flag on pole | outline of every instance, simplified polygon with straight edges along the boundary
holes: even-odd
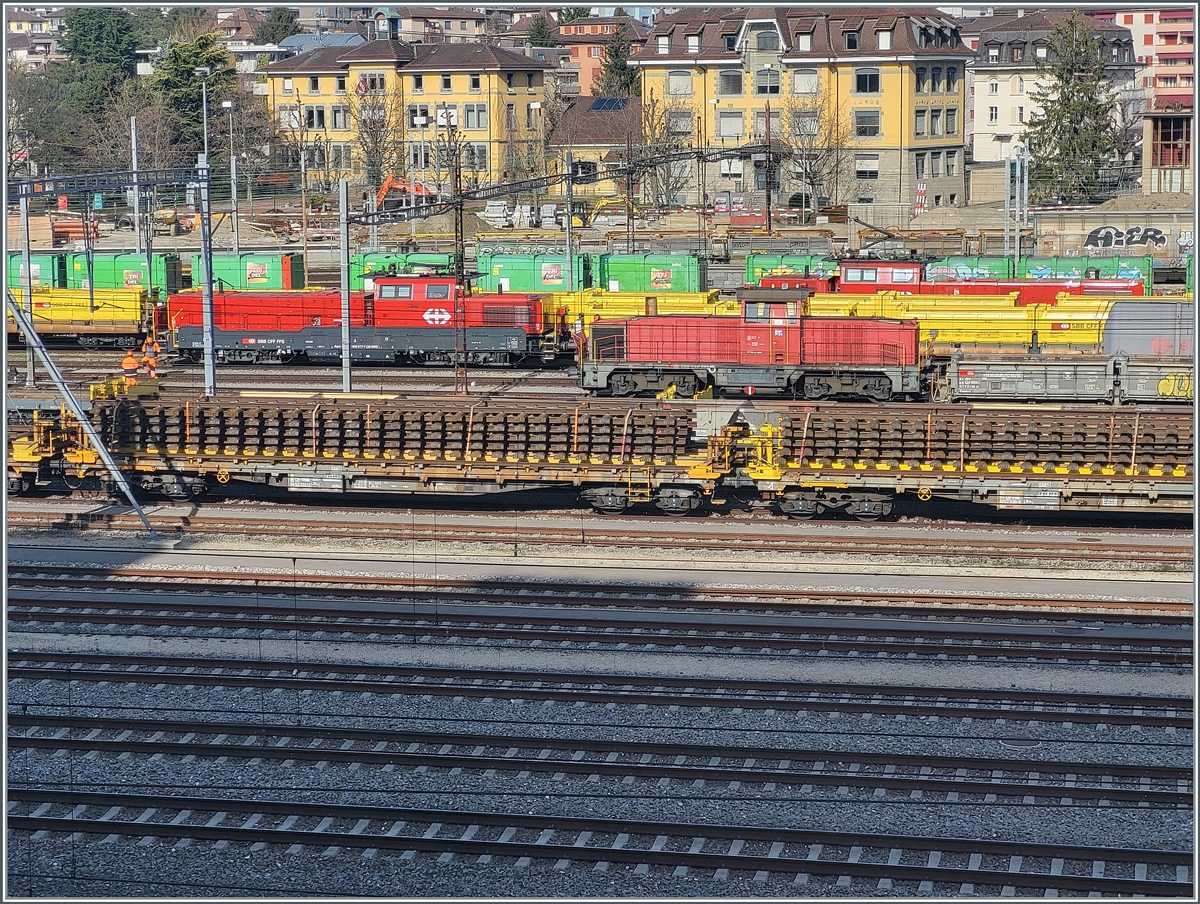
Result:
[[[355,91],[356,95],[363,95],[368,89],[367,78],[362,77],[356,87]]]

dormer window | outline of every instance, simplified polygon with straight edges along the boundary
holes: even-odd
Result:
[[[1015,45],[1010,48],[1011,54],[1011,60],[1014,62],[1021,62],[1024,58],[1024,49],[1023,45]]]
[[[697,35],[691,35],[686,37],[687,47],[687,53],[698,53],[700,48],[700,37]]]
[[[657,54],[667,54],[669,51],[669,36],[665,35],[657,37]]]
[[[999,62],[1000,54],[998,47],[991,46],[987,48],[988,60],[989,63],[995,63]]]
[[[812,34],[800,34],[795,37],[796,45],[795,49],[800,52],[810,52],[812,49]]]
[[[857,50],[859,47],[859,32],[855,31],[849,31],[844,33],[845,50]]]
[[[877,46],[879,50],[890,50],[892,46],[892,32],[888,30],[876,32]]]
[[[724,36],[725,51],[730,52],[736,52],[736,42],[737,38],[736,34],[728,34]]]
[[[771,52],[779,50],[779,37],[777,32],[772,30],[759,31],[756,37],[756,49],[759,51],[767,51]]]

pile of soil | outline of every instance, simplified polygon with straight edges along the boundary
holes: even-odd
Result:
[[[1158,193],[1147,195],[1138,195],[1111,199],[1098,205],[1094,209],[1098,211],[1108,211],[1125,212],[1161,210],[1176,211],[1186,211],[1194,209],[1194,196],[1187,193]]]

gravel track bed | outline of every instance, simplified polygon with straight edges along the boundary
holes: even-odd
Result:
[[[1076,802],[965,799],[873,797],[873,788],[783,784],[663,781],[568,773],[499,773],[310,762],[235,758],[223,762],[129,755],[53,756],[51,751],[23,750],[9,755],[7,780],[14,784],[229,797],[675,821],[703,825],[738,824],[1155,849],[1192,849],[1192,811]],[[109,717],[296,724],[571,738],[875,752],[933,756],[1006,757],[1021,761],[1118,763],[1186,767],[1192,763],[1193,732],[1118,726],[823,713],[533,701],[516,699],[221,688],[19,681],[8,684],[9,709]],[[305,846],[295,854],[276,844],[254,852],[248,844],[201,841],[176,849],[174,840],[53,836],[34,842],[13,833],[7,856],[10,895],[111,896],[672,897],[897,897],[958,895],[958,886],[919,892],[914,882],[881,889],[873,879],[838,885],[836,876],[811,876],[801,885],[793,872],[731,874],[725,881],[697,869],[679,877],[668,867],[613,863],[604,872],[581,860],[557,870],[553,860],[478,862],[474,855],[405,854]],[[1045,664],[867,661],[854,657],[701,655],[629,651],[561,651],[506,645],[362,643],[339,637],[316,641],[254,636],[220,639],[106,629],[104,634],[9,633],[10,658],[41,650],[283,660],[298,663],[369,663],[706,677],[757,678],[1129,694],[1193,696],[1191,670]],[[389,573],[412,575],[412,546],[364,543],[322,547],[333,572],[377,576],[375,561],[389,560]],[[231,563],[258,550],[286,561],[295,542],[225,546]],[[726,558],[784,573],[797,557],[731,554]],[[1173,575],[1145,593],[1169,599],[1180,577]],[[495,554],[464,544],[456,556],[492,561]],[[922,560],[911,573],[966,573]],[[580,557],[578,548],[537,550],[548,559]],[[647,580],[690,582],[661,568]],[[311,563],[296,573],[314,577],[320,565]],[[1009,748],[1003,740],[1040,744]],[[978,592],[988,592],[984,568]],[[616,563],[629,551],[612,551]]]

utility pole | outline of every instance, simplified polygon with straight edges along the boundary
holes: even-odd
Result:
[[[309,286],[308,226],[306,152],[305,125],[301,103],[298,98],[297,103],[299,134],[300,138],[299,145],[301,177],[301,194],[302,208],[301,215],[302,237],[303,267],[305,288]]]
[[[216,395],[215,362],[214,320],[212,265],[210,189],[210,172],[207,154],[200,157],[198,165],[200,180],[199,190],[200,194],[202,319],[202,328],[204,355],[205,396],[210,398]]]
[[[131,159],[134,176],[134,190],[133,219],[135,239],[135,253],[140,255],[142,251],[141,220],[140,213],[140,189],[137,179],[138,162],[136,116],[130,116],[131,140]],[[152,279],[151,269],[148,261],[148,289]]]
[[[339,238],[342,322],[342,366],[343,392],[352,392],[351,363],[351,333],[349,251],[348,234],[348,181],[343,177],[339,183]]]
[[[466,295],[468,290],[464,279],[465,261],[464,208],[461,181],[461,148],[458,144],[456,114],[451,110],[443,106],[443,110],[448,138],[448,150],[451,155],[455,226],[455,288],[453,317],[455,345],[455,394],[466,394],[469,390],[467,367],[466,317]]]
[[[766,131],[765,140],[766,144],[765,177],[766,225],[767,235],[770,236],[772,231],[771,214],[772,199],[771,192],[772,163],[771,158],[771,108],[768,100],[765,107],[765,121]]]
[[[26,330],[26,388],[35,387],[35,345],[39,340],[29,333],[34,329],[33,308],[33,280],[31,266],[29,216],[29,198],[23,193],[20,197],[20,212],[23,236],[22,257],[22,264],[24,272],[25,311],[28,317],[29,324]]]
[[[632,133],[627,130],[626,137],[627,162],[626,195],[627,229],[627,253],[634,254],[634,239],[632,191],[633,172],[632,165],[633,160],[632,151]]]
[[[572,233],[573,207],[573,155],[569,150],[566,154],[566,176],[565,189],[566,207],[565,222],[566,248],[565,291],[573,293],[573,256]]]

